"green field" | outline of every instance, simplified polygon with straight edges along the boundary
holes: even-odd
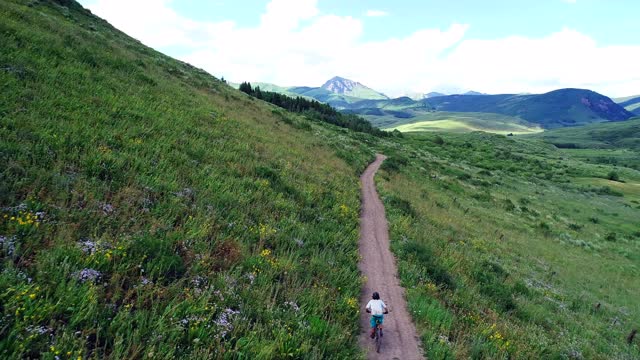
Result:
[[[414,118],[403,120],[396,119],[386,130],[398,130],[402,132],[438,131],[453,132],[461,132],[482,131],[501,134],[529,134],[544,131],[540,127],[522,120],[504,115],[484,113],[461,113],[439,112],[431,112],[429,113],[420,113]],[[389,120],[381,119],[376,120],[378,124],[383,124]]]
[[[587,359],[636,358],[640,355],[637,345],[628,346],[624,338],[640,323],[640,304],[637,300],[637,290],[640,286],[640,228],[637,221],[640,214],[640,171],[590,164],[541,142],[481,133],[457,134],[445,133],[435,134],[406,134],[402,144],[384,150],[391,156],[386,165],[387,170],[378,177],[379,187],[388,211],[393,249],[398,257],[400,276],[429,359],[486,358],[583,358]],[[618,171],[619,181],[607,180],[611,171]]]

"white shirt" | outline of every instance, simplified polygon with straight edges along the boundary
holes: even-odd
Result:
[[[386,308],[386,306],[382,300],[377,300],[371,299],[366,306],[366,309],[370,310],[372,315],[377,316],[383,315],[384,311]]]

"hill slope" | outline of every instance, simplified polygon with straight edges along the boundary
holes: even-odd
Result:
[[[0,111],[0,358],[154,358],[220,358],[243,353],[249,358],[356,358],[357,300],[360,292],[357,245],[359,199],[357,171],[362,169],[372,154],[345,136],[346,131],[285,113],[235,90],[202,71],[153,51],[110,26],[72,1],[17,1],[0,1],[0,81],[3,85]],[[325,299],[333,299],[328,310]]]

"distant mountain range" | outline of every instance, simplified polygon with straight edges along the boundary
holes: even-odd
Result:
[[[392,126],[394,118],[399,122],[435,111],[445,112],[493,113],[521,119],[548,129],[611,121],[624,121],[636,115],[631,110],[640,111],[640,96],[619,99],[620,105],[607,97],[587,89],[561,89],[542,94],[513,94],[489,95],[474,91],[469,91],[463,94],[447,95],[436,92],[427,93],[422,96],[418,94],[396,98],[391,98],[356,81],[336,76],[326,82],[320,87],[281,87],[270,84],[256,83],[263,90],[279,92],[291,96],[303,96],[327,103],[342,111],[362,115],[375,124],[378,119],[384,119],[385,126]]]

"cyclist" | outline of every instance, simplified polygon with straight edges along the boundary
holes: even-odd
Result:
[[[374,292],[372,295],[372,300],[370,300],[366,306],[366,312],[373,314],[370,320],[371,330],[370,337],[373,338],[375,337],[376,321],[380,322],[381,336],[382,334],[382,324],[384,320],[384,314],[388,313],[387,305],[381,300],[378,292]]]

